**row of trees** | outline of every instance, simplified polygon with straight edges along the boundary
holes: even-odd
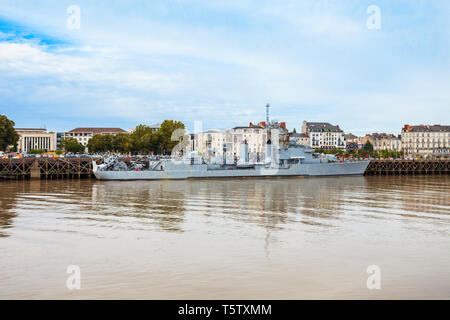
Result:
[[[315,149],[315,152],[329,154],[333,154],[342,155],[346,157],[350,156],[355,157],[364,158],[368,156],[379,158],[399,158],[403,157],[403,151],[399,151],[381,150],[378,151],[374,150],[373,145],[368,140],[362,148],[352,151],[344,151],[340,149]]]
[[[130,152],[134,154],[141,153],[147,154],[151,153],[156,154],[170,154],[172,150],[180,141],[172,138],[184,135],[183,134],[185,126],[181,121],[165,120],[161,125],[160,129],[154,132],[149,126],[143,125],[138,125],[131,135],[121,133],[114,135],[96,135],[89,140],[88,145],[89,153],[98,152],[102,153],[105,152],[126,153]]]

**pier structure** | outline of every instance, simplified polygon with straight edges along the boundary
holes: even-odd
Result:
[[[93,177],[92,168],[92,158],[30,158],[14,159],[10,158],[8,159],[0,159],[0,179],[13,179],[17,180],[26,179],[53,179],[88,178]],[[415,175],[450,174],[450,159],[427,159],[407,160],[403,159],[391,160],[384,160],[372,159],[366,170],[365,175]],[[104,159],[96,159],[98,164],[102,163]],[[126,158],[121,161],[129,161],[132,159]]]
[[[0,178],[3,179],[53,179],[76,178],[88,178],[92,176],[92,159],[86,158],[31,158],[13,159],[0,159]]]
[[[370,163],[366,170],[365,175],[422,175],[445,174],[450,174],[450,159],[417,159],[413,160],[399,159],[392,160],[382,159],[373,159]]]

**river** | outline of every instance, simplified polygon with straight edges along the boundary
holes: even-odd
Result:
[[[324,299],[450,299],[450,176],[382,176],[368,177],[286,178],[124,182],[91,180],[15,181],[0,182],[0,299]],[[80,272],[80,289],[68,289],[68,266],[76,266]],[[367,267],[376,265],[379,289],[369,289]]]

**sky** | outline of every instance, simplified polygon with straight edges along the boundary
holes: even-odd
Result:
[[[0,0],[0,114],[5,114],[16,123],[16,127],[44,127],[51,131],[66,131],[78,127],[110,127],[133,128],[138,124],[153,124],[172,119],[184,122],[189,131],[194,130],[194,121],[201,121],[203,129],[224,129],[265,120],[265,104],[270,103],[270,119],[287,122],[288,129],[300,131],[303,120],[336,123],[346,132],[361,135],[374,132],[400,133],[403,124],[450,124],[450,1],[446,0],[341,0],[268,1],[230,0],[169,0],[165,1],[101,0],[92,1],[66,0]],[[80,10],[79,20],[69,8],[74,5]],[[369,7],[374,5],[379,9],[379,17]]]

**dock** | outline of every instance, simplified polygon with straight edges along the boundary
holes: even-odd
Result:
[[[366,170],[365,175],[445,175],[450,173],[450,159],[416,159],[412,160],[400,159],[391,160],[381,159],[372,159]]]

